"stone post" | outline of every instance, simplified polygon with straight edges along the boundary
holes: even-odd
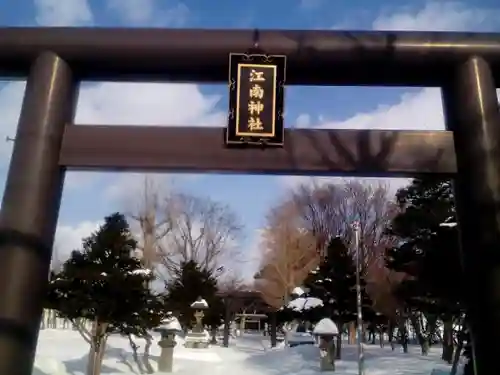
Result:
[[[335,371],[335,341],[333,336],[321,335],[319,338],[320,342],[319,346],[320,350],[320,371]]]
[[[160,357],[158,363],[158,372],[171,373],[173,369],[173,352],[176,345],[175,338],[175,333],[173,332],[165,331],[161,330],[162,337],[158,344],[161,348]]]

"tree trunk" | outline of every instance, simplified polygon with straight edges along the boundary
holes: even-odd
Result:
[[[133,340],[131,335],[129,334],[128,336],[129,344],[132,350],[133,359],[137,366],[138,370],[140,374],[144,374],[145,372],[143,365],[139,357],[138,350],[138,346]],[[129,367],[132,372],[134,371],[133,367],[129,366]],[[124,362],[127,363],[126,358],[124,358]]]
[[[450,373],[450,375],[456,375],[460,358],[461,353],[463,348],[463,335],[459,334],[458,344],[454,354],[453,357],[452,363],[452,367]]]
[[[93,325],[92,333],[91,342],[87,367],[87,375],[100,375],[102,365],[102,361],[104,356],[106,346],[107,336],[106,332],[107,324],[96,321]]]
[[[230,301],[228,296],[226,301],[225,308],[224,321],[223,336],[223,347],[226,347],[225,348],[229,347],[230,326],[231,311],[230,310]]]
[[[217,327],[212,327],[211,330],[211,339],[210,344],[215,345],[217,344]]]
[[[271,347],[276,347],[277,343],[277,330],[276,313],[274,312],[273,311],[270,315],[271,320],[270,329],[270,335]]]
[[[403,351],[404,353],[408,353],[408,331],[406,325],[406,320],[404,319],[400,319],[398,330],[399,331],[400,343],[402,345]]]
[[[150,374],[154,373],[155,371],[153,367],[150,362],[150,350],[153,343],[153,337],[148,334],[144,338],[146,342],[143,355],[143,362],[147,373]]]
[[[453,332],[453,321],[451,318],[443,320],[443,337],[442,354],[441,359],[452,365],[454,351]]]
[[[335,352],[336,350],[335,357],[337,359],[341,359],[341,354],[342,340],[343,324],[339,322],[337,324],[339,333],[336,337],[336,341]]]
[[[351,346],[352,345],[356,343],[356,327],[355,322],[350,322],[348,326],[348,342]]]
[[[388,325],[388,340],[391,346],[392,351],[394,351],[395,348],[394,337],[395,323],[391,320],[389,320]]]
[[[382,326],[379,326],[378,333],[379,331],[379,344],[382,349],[384,346],[384,330]]]
[[[410,322],[411,322],[419,344],[421,348],[421,354],[424,356],[428,355],[430,344],[429,346],[429,342],[428,335],[423,334],[423,330],[419,320],[418,316],[414,314],[410,314]]]

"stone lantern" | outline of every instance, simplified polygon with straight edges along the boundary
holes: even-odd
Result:
[[[182,327],[176,317],[172,317],[164,320],[161,325],[153,331],[161,333],[161,338],[158,344],[161,349],[160,357],[158,363],[158,372],[172,372],[173,364],[173,351],[176,344],[175,338],[175,334],[182,331]]]
[[[338,328],[332,320],[328,318],[324,318],[318,322],[314,328],[313,334],[319,338],[320,360],[320,371],[335,371],[335,339],[339,334]]]
[[[203,327],[202,320],[204,316],[204,310],[208,309],[208,305],[206,301],[200,297],[197,300],[191,304],[191,308],[195,310],[194,316],[196,320],[196,322],[195,326],[193,330],[195,332],[202,332],[204,331]]]
[[[203,299],[200,296],[196,301],[191,304],[191,308],[195,310],[194,316],[196,321],[195,325],[192,330],[188,332],[185,338],[185,347],[194,348],[207,348],[209,344],[209,339],[207,333],[204,328],[202,321],[204,314],[204,310],[208,309],[208,303]]]

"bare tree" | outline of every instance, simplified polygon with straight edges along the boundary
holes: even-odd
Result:
[[[219,291],[224,292],[236,292],[242,290],[246,290],[248,286],[245,282],[243,277],[239,273],[230,271],[224,272],[223,276],[218,279],[218,287]]]
[[[319,241],[325,241],[335,236],[341,236],[347,244],[352,244],[354,239],[353,222],[358,221],[360,228],[360,242],[365,272],[370,268],[370,264],[377,261],[382,256],[385,248],[393,244],[395,238],[385,235],[385,229],[396,212],[397,208],[386,185],[379,183],[369,183],[352,180],[340,183],[317,186],[303,185],[293,191],[290,200],[294,202],[300,219],[300,226],[314,234]]]
[[[138,227],[138,244],[137,255],[141,260],[144,267],[153,271],[158,276],[164,278],[164,273],[159,266],[159,241],[167,235],[171,230],[170,221],[162,216],[160,189],[149,176],[145,175],[142,187],[137,204],[136,212],[129,215],[134,220]],[[129,342],[134,354],[134,358],[141,373],[153,373],[154,369],[150,362],[150,350],[153,343],[153,335],[147,334],[144,338],[145,344],[141,363],[138,353],[138,346],[131,335],[128,336]]]
[[[261,248],[263,255],[261,270],[256,279],[256,287],[261,293],[266,303],[276,308],[286,305],[293,288],[301,284],[310,270],[317,265],[319,258],[316,240],[309,231],[301,229],[297,224],[297,213],[293,204],[287,202],[271,210],[267,218],[267,224],[262,237]]]
[[[165,216],[164,201],[168,195],[166,187],[159,185],[149,176],[145,174],[142,186],[138,193],[135,201],[131,202],[134,206],[128,216],[132,219],[132,223],[138,242],[138,255],[145,267],[154,271],[157,276],[165,281],[166,275],[161,265],[161,251],[160,242],[172,231],[172,224],[169,217]]]
[[[159,260],[170,274],[179,268],[182,262],[194,260],[202,267],[214,272],[218,269],[227,270],[232,262],[238,261],[241,254],[238,242],[242,233],[242,228],[236,215],[229,207],[207,198],[176,192],[172,192],[163,202],[165,222],[169,224],[167,230],[159,242]]]

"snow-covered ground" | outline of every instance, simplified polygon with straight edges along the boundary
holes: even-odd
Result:
[[[232,341],[230,348],[214,347],[207,349],[187,349],[183,347],[181,339],[174,352],[174,373],[190,375],[194,374],[227,375],[228,373],[242,375],[307,375],[319,373],[319,348],[310,345],[291,348],[280,347],[269,349],[265,336],[246,334]],[[87,345],[77,332],[69,330],[41,330],[36,357],[34,375],[77,375],[85,373],[88,349]],[[429,375],[435,370],[444,370],[443,374],[449,373],[449,368],[440,361],[440,351],[437,347],[426,357],[419,356],[419,347],[412,347],[409,354],[403,354],[398,347],[393,353],[389,347],[382,349],[377,346],[367,345],[366,350],[366,375]],[[110,337],[102,369],[102,375],[122,375],[139,374],[131,357],[131,353],[127,340],[120,337]],[[356,347],[346,345],[342,360],[337,362],[335,375],[357,374]],[[155,344],[152,353],[152,359],[158,358],[160,348]]]

